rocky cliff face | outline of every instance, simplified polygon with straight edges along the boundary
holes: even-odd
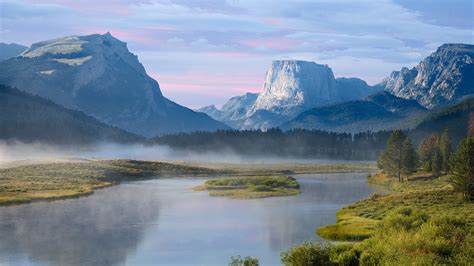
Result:
[[[326,65],[322,65],[312,62],[289,60],[282,61],[274,61],[267,72],[264,85],[255,103],[249,110],[243,123],[242,128],[247,129],[275,127],[289,120],[304,111],[329,104],[350,100],[359,99],[368,95],[376,91],[376,89],[369,86],[362,80],[355,78],[341,78],[335,79],[332,70]]]
[[[211,106],[205,107],[199,110],[208,114],[218,120],[239,129],[265,129],[276,127],[293,118],[302,112],[313,108],[349,100],[360,99],[377,91],[378,88],[369,86],[365,81],[355,78],[335,78],[331,69],[326,65],[322,65],[312,62],[292,60],[273,61],[266,75],[264,84],[260,94],[248,94],[232,98],[221,110],[217,110]]]
[[[148,75],[136,55],[129,52],[126,44],[108,33],[103,35],[74,36],[61,38],[34,44],[19,56],[0,63],[0,82],[19,89],[48,98],[59,104],[71,109],[77,109],[93,116],[103,122],[146,136],[153,136],[158,134],[187,131],[225,129],[225,125],[212,119],[204,114],[195,112],[177,104],[163,97],[158,83]]]
[[[415,67],[411,69],[403,68],[399,71],[394,72],[380,84],[386,90],[399,97],[416,100],[422,105],[428,108],[434,108],[458,101],[464,97],[474,93],[474,45],[462,44],[444,44],[433,53],[422,61]]]
[[[271,66],[266,75],[263,87],[255,103],[249,111],[249,116],[259,110],[264,110],[282,115],[295,115],[303,110],[330,102],[337,96],[335,79],[331,69],[325,65],[320,65],[313,62],[299,61],[273,61]]]

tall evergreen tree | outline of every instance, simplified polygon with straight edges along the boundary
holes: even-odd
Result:
[[[474,139],[472,136],[468,136],[467,138],[462,141],[456,154],[452,157],[451,164],[453,174],[452,183],[455,189],[463,193],[464,196],[469,200],[474,200]]]
[[[441,136],[439,144],[440,148],[441,158],[442,162],[441,164],[441,168],[444,173],[448,173],[450,169],[449,168],[449,161],[450,157],[452,154],[452,149],[451,140],[449,136],[448,131],[449,130],[445,129]]]
[[[431,171],[433,175],[433,176],[437,177],[440,175],[442,168],[443,163],[442,158],[443,160],[440,149],[437,147],[434,148],[433,154],[431,158]]]
[[[400,130],[393,131],[388,140],[387,149],[381,156],[379,160],[379,164],[382,168],[389,176],[396,176],[401,183],[402,179],[401,181],[402,168],[404,160],[403,144],[406,138],[407,138],[405,134]]]
[[[402,146],[402,156],[401,173],[407,177],[414,172],[415,172],[418,164],[418,160],[417,155],[409,138],[406,138],[403,143]]]

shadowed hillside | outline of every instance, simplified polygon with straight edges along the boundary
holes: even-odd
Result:
[[[7,140],[17,140],[25,142],[30,142],[39,141],[54,144],[90,144],[101,141],[111,141],[121,143],[129,143],[139,141],[143,138],[138,136],[117,128],[104,124],[89,116],[81,112],[67,109],[41,97],[31,95],[13,88],[0,85],[0,139]]]

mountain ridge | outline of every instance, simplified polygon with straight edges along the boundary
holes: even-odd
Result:
[[[228,129],[226,125],[211,118],[204,114],[195,112],[187,108],[177,104],[163,96],[158,82],[147,75],[145,69],[136,56],[128,50],[126,43],[115,38],[109,33],[101,35],[97,34],[82,36],[69,36],[36,43],[17,57],[0,62],[0,82],[30,93],[40,95],[68,108],[82,111],[105,123],[116,126],[135,133],[150,137],[161,134],[177,132],[186,132],[200,130],[209,130]]]
[[[474,94],[474,45],[468,44],[457,44],[450,43],[442,45],[434,52],[420,62],[417,66],[410,69],[404,67],[399,71],[393,71],[390,76],[383,80],[379,85],[396,96],[408,99],[415,99],[422,105],[430,109],[446,105],[463,97]]]

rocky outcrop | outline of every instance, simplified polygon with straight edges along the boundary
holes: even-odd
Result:
[[[386,90],[399,97],[416,100],[422,105],[430,109],[456,102],[467,96],[474,94],[474,45],[462,44],[444,44],[433,53],[422,61],[415,67],[411,69],[403,68],[399,71],[394,72],[379,85]]]

